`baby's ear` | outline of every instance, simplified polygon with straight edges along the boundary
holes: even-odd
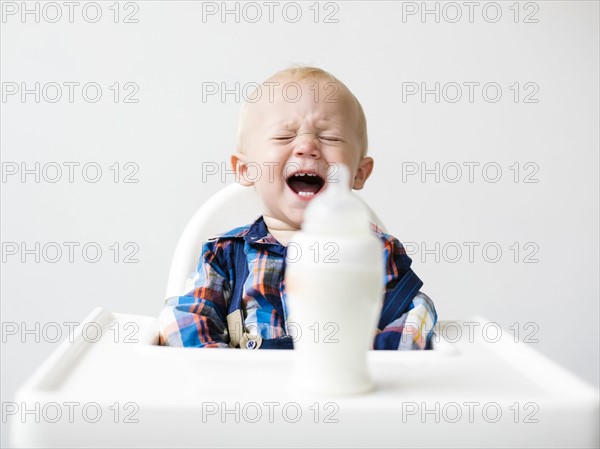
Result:
[[[237,152],[232,154],[231,159],[231,164],[236,173],[235,181],[243,185],[248,187],[253,185],[254,183],[247,180],[247,162],[245,156],[241,153]]]
[[[353,185],[353,189],[358,190],[362,189],[366,181],[372,172],[374,165],[374,160],[370,157],[365,157],[360,160],[354,180]]]

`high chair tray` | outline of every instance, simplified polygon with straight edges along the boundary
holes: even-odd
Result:
[[[368,364],[377,388],[372,393],[353,397],[311,396],[290,389],[289,380],[295,351],[179,348],[157,346],[157,323],[154,317],[113,313],[100,308],[94,310],[18,391],[14,402],[3,410],[3,418],[10,422],[12,442],[17,447],[327,447],[575,447],[598,447],[599,391],[534,350],[535,343],[515,342],[515,334],[479,317],[466,321],[439,321],[432,351],[369,351]]]

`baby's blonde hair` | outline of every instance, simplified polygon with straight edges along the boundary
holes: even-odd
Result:
[[[289,78],[295,81],[299,81],[309,78],[325,79],[337,84],[349,94],[356,104],[358,115],[358,127],[359,139],[361,147],[361,157],[366,156],[368,147],[368,140],[366,118],[362,106],[358,100],[346,85],[330,73],[317,67],[302,65],[293,65],[276,73],[266,80],[263,84],[270,80],[280,78]],[[243,152],[242,143],[242,133],[244,122],[248,107],[248,102],[245,101],[239,113],[236,143],[237,151]],[[249,97],[252,98],[255,93]]]

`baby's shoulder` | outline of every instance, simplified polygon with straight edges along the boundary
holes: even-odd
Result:
[[[384,231],[375,223],[371,222],[371,231],[382,241],[384,245],[384,249],[390,254],[405,253],[405,249],[403,244],[394,236]]]
[[[203,242],[202,249],[202,259],[206,263],[208,263],[218,270],[224,270],[222,274],[226,276],[226,267],[231,267],[234,262],[238,247],[243,247],[244,242],[244,238],[247,234],[250,226],[248,225],[234,228],[226,232],[211,235],[207,240]]]

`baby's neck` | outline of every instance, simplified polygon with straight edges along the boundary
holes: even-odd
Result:
[[[267,215],[263,215],[263,218],[269,232],[278,242],[286,247],[290,240],[293,233],[300,229],[291,225],[276,218]]]

